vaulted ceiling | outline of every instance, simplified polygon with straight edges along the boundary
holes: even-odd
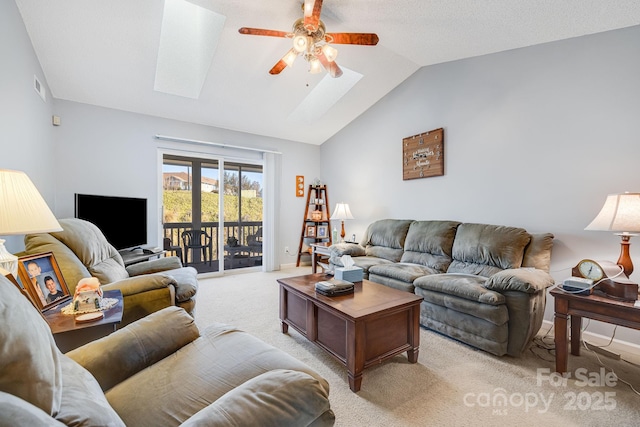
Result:
[[[345,72],[342,77],[333,80],[326,72],[311,75],[303,58],[277,75],[267,73],[291,47],[291,39],[238,34],[239,27],[255,27],[290,32],[295,20],[302,17],[301,0],[48,0],[16,0],[52,94],[56,98],[313,144],[321,144],[339,131],[421,67],[476,56],[640,24],[640,1],[630,0],[324,0],[321,17],[329,32],[359,32],[376,33],[380,40],[377,46],[335,45],[339,52],[336,61]]]

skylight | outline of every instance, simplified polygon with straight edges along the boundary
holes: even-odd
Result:
[[[154,88],[157,91],[190,98],[198,99],[207,76],[225,21],[226,17],[184,0],[165,0]]]
[[[328,73],[324,77],[288,117],[289,121],[310,123],[314,120],[322,116],[339,100],[348,93],[363,76],[363,75],[342,66],[343,74],[340,78],[332,78]]]

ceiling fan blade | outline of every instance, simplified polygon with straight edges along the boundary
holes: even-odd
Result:
[[[238,30],[240,34],[251,35],[267,36],[276,37],[286,37],[288,33],[283,31],[263,29],[243,27]]]
[[[379,40],[378,36],[373,33],[328,33],[324,36],[328,43],[343,44],[368,45],[373,46],[377,44]]]
[[[282,70],[288,66],[293,66],[293,64],[298,55],[298,53],[295,49],[291,48],[280,60],[279,62],[275,64],[269,72],[270,74],[275,75],[279,74]]]
[[[304,24],[305,28],[311,28],[314,32],[318,27],[322,6],[323,0],[315,0],[312,7],[310,16],[307,11],[311,10],[307,6],[308,3],[314,0],[305,0],[304,12]]]
[[[340,68],[335,61],[329,61],[321,50],[315,54],[322,65],[329,73],[331,77],[336,78],[342,76],[343,72]]]
[[[283,59],[280,59],[272,68],[269,72],[270,74],[275,75],[279,74],[281,72],[286,68],[287,64],[285,63]]]

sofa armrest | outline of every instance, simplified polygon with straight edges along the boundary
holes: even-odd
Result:
[[[199,337],[199,331],[193,319],[184,309],[177,307],[167,307],[132,323],[108,336],[91,342],[65,354],[87,369],[98,381],[103,391],[107,390],[145,368],[174,353],[181,348]]]
[[[183,423],[181,427],[226,426],[232,425],[239,426],[308,426],[312,424],[316,426],[332,426],[336,419],[330,408],[328,397],[328,391],[323,388],[318,380],[306,373],[298,371],[280,369],[266,372],[229,391],[214,402],[195,414]]]
[[[344,255],[359,256],[364,256],[366,253],[364,247],[356,243],[340,243],[332,245],[329,249],[331,256],[340,256]]]
[[[364,247],[356,243],[339,243],[333,245],[329,247],[330,253],[330,263],[339,267],[343,267],[344,266],[340,258],[344,255],[349,255],[353,257],[361,256],[365,256],[366,252]]]
[[[175,286],[175,280],[173,277],[159,273],[154,274],[149,274],[142,276],[138,276],[120,280],[102,286],[102,290],[112,290],[116,289],[122,291],[123,297],[142,293],[153,290],[166,288],[171,285]]]
[[[182,264],[179,258],[175,256],[170,256],[138,263],[127,266],[126,269],[130,276],[137,276],[145,274],[149,274],[174,269],[181,268]]]
[[[510,291],[517,291],[532,294],[542,291],[551,286],[555,283],[553,277],[545,271],[533,268],[520,268],[516,269],[507,269],[499,272],[491,276],[485,284],[485,288],[499,292]]]

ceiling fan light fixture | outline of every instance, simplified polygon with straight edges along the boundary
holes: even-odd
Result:
[[[288,67],[292,67],[295,60],[298,55],[298,52],[294,49],[292,49],[281,59],[285,62]]]
[[[293,48],[294,48],[296,52],[301,53],[305,51],[306,51],[308,44],[307,35],[302,33],[297,33],[293,38]]]
[[[322,67],[320,62],[317,57],[313,57],[309,59],[309,61],[310,67],[309,72],[313,74],[316,74],[322,72]]]
[[[334,48],[328,44],[326,44],[322,46],[322,50],[325,56],[329,62],[333,62],[336,58],[338,53],[337,49]]]

